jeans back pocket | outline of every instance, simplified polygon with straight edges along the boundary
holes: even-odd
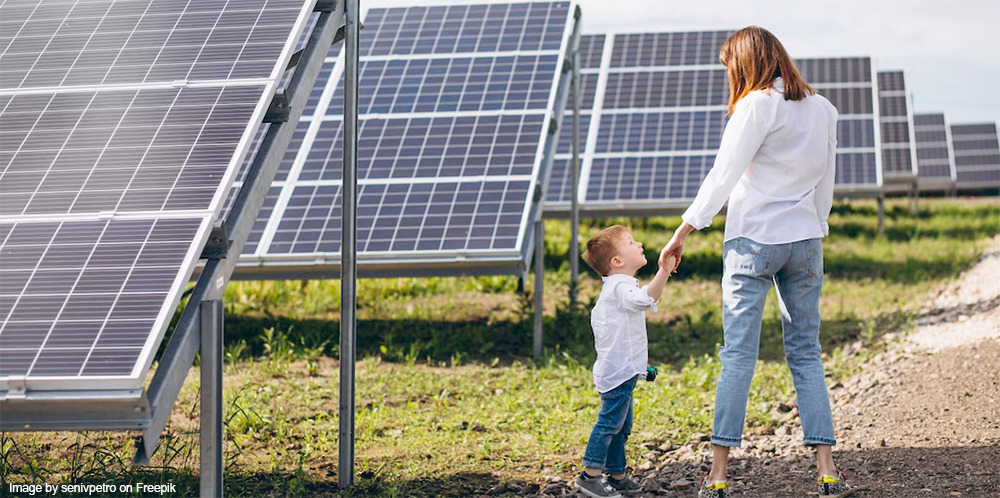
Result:
[[[758,275],[766,273],[770,265],[773,254],[773,246],[759,243],[744,237],[740,237],[727,241],[724,245],[724,264],[727,269],[741,274]]]

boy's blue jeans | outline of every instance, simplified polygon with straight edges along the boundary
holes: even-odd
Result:
[[[601,394],[601,408],[589,439],[582,462],[583,466],[592,468],[603,469],[605,473],[614,474],[624,473],[626,468],[625,447],[633,422],[633,392],[639,376],[636,376],[608,392]]]
[[[777,245],[761,244],[746,238],[735,238],[724,244],[724,274],[722,278],[724,346],[719,349],[722,368],[717,381],[713,427],[711,443],[723,446],[740,446],[750,385],[758,355],[761,324],[766,296],[773,282],[777,287],[786,360],[793,379],[806,445],[835,444],[832,414],[821,360],[819,298],[823,280],[823,256],[821,239],[812,239]]]

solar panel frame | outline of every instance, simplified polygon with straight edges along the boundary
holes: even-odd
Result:
[[[702,160],[669,158],[706,158],[712,163],[726,120],[728,86],[724,68],[718,63],[718,48],[733,31],[632,33],[605,33],[602,57],[599,67],[590,62],[581,71],[581,75],[599,74],[593,104],[581,110],[591,126],[582,145],[579,193],[581,213],[590,216],[680,214],[695,197],[671,198],[671,192],[690,192],[692,188],[662,184],[654,191],[621,188],[631,180],[624,176],[613,179],[613,185],[590,187],[590,182],[608,181],[611,173],[626,175],[620,164],[611,168],[609,161],[630,158],[635,166],[682,168],[683,174],[674,175],[658,172],[638,172],[640,177],[702,182],[690,172],[703,170]],[[882,191],[881,141],[875,124],[879,115],[875,65],[869,56],[797,60],[814,74],[806,76],[812,86],[841,108],[842,119],[839,130],[837,196],[872,196]],[[563,149],[557,158],[546,193],[545,212],[547,217],[569,216],[568,156]],[[584,36],[587,60],[596,60],[593,41]],[[673,138],[671,130],[685,130],[685,135]],[[560,141],[569,142],[565,132]],[[624,196],[616,199],[611,192]]]
[[[470,184],[495,181],[530,181],[528,193],[536,191],[551,160],[556,138],[549,133],[553,110],[563,105],[566,92],[561,87],[569,84],[561,63],[567,55],[566,47],[577,32],[578,8],[574,2],[536,2],[527,4],[490,4],[490,9],[551,9],[565,9],[565,23],[558,17],[558,45],[553,45],[554,35],[525,36],[519,43],[529,43],[531,50],[520,52],[513,50],[494,52],[463,52],[456,43],[427,55],[414,51],[422,42],[416,39],[400,44],[388,41],[373,55],[371,47],[362,47],[361,65],[374,62],[416,60],[534,57],[552,56],[552,82],[544,105],[518,109],[437,110],[433,115],[426,112],[379,112],[361,115],[363,128],[371,121],[413,120],[431,117],[455,120],[501,114],[503,120],[547,116],[537,127],[538,142],[530,171],[510,176],[497,175],[458,176],[451,179]],[[274,242],[282,232],[282,218],[298,188],[304,186],[338,187],[339,175],[331,170],[327,177],[303,181],[299,178],[306,170],[308,154],[330,123],[340,124],[339,117],[323,113],[336,107],[340,93],[335,87],[342,74],[342,54],[336,49],[326,61],[335,63],[326,86],[317,100],[315,113],[302,119],[309,127],[272,216],[254,254],[244,253],[234,278],[281,278],[311,275],[325,278],[339,276],[339,251],[283,254],[272,251]],[[532,199],[523,210],[516,246],[490,250],[470,248],[424,252],[416,251],[359,251],[357,261],[359,276],[370,276],[523,273],[529,256],[534,231],[528,229],[539,204]],[[359,164],[359,188],[369,188],[375,185],[427,181],[406,175],[396,178],[366,177],[366,170]],[[384,39],[381,28],[369,19],[365,21],[367,34],[375,40]],[[326,141],[336,142],[336,133],[326,132]],[[501,36],[493,47],[510,46]],[[335,165],[335,152],[326,154]],[[399,111],[391,107],[380,111]],[[450,178],[438,178],[437,183]]]
[[[814,89],[833,103],[840,113],[838,124],[837,171],[834,195],[840,197],[876,195],[883,190],[885,181],[883,172],[882,141],[879,125],[881,113],[878,91],[877,66],[871,57],[850,57],[799,58],[795,60],[799,70]]]
[[[914,113],[914,131],[917,163],[918,167],[918,191],[950,191],[955,188],[956,172],[952,142],[951,129],[943,113]]]
[[[975,191],[1000,188],[1000,149],[996,123],[951,123],[951,128],[953,153],[956,167],[956,179],[955,188],[959,191]]]
[[[180,81],[150,81],[106,87],[96,86],[54,86],[39,88],[24,87],[22,83],[0,89],[0,99],[5,107],[16,98],[49,94],[70,95],[86,92],[143,92],[174,89],[180,91],[217,88],[222,90],[252,86],[260,88],[252,114],[246,119],[234,151],[225,161],[226,167],[214,190],[205,194],[210,199],[193,209],[161,208],[157,210],[101,211],[70,213],[53,212],[33,214],[9,214],[0,217],[0,224],[11,226],[19,224],[71,224],[91,221],[113,223],[135,222],[160,223],[175,219],[189,219],[197,222],[197,229],[176,268],[169,293],[158,308],[152,330],[143,335],[143,346],[128,374],[123,376],[121,369],[114,370],[114,375],[103,375],[97,370],[94,375],[47,375],[43,376],[11,374],[0,378],[0,390],[8,392],[11,388],[38,391],[63,390],[135,390],[140,388],[186,284],[196,265],[218,212],[237,172],[237,168],[253,138],[255,130],[261,121],[294,47],[295,38],[285,35],[279,51],[271,53],[269,74],[223,80],[211,79]],[[289,11],[287,26],[295,34],[302,30],[312,10],[312,1],[271,2]],[[96,282],[89,289],[105,289],[109,282]],[[167,3],[146,3],[151,8],[162,9]],[[235,9],[249,11],[252,4],[239,4]],[[265,14],[262,8],[256,10],[254,20]],[[112,251],[110,262],[119,255]],[[259,26],[255,23],[248,28],[252,30]],[[194,8],[204,10],[208,8],[200,5]],[[11,230],[5,230],[5,237],[9,237]],[[195,57],[189,64],[198,64]],[[257,56],[247,52],[249,58]],[[9,170],[5,162],[4,173]],[[84,363],[80,372],[88,367]],[[48,354],[44,348],[39,352]]]
[[[916,142],[912,100],[912,94],[908,91],[906,83],[908,79],[907,74],[902,70],[878,71],[881,142],[883,176],[886,184],[895,184],[904,183],[903,188],[909,189],[917,179],[918,173]],[[894,189],[891,185],[886,185],[886,189]]]

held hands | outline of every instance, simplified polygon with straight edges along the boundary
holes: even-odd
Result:
[[[669,273],[676,273],[677,263],[677,258],[670,254],[665,253],[665,248],[660,254],[659,260],[658,262],[660,269],[667,271]]]
[[[685,222],[676,230],[668,243],[661,251],[659,261],[659,265],[665,269],[669,269],[675,272],[680,263],[686,237],[694,228]]]
[[[683,239],[678,240],[676,234],[661,251],[659,258],[659,266],[676,274],[677,267],[678,269],[683,249]]]

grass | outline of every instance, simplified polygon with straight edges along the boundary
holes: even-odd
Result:
[[[594,357],[586,307],[599,293],[599,280],[587,272],[580,281],[580,309],[567,304],[569,224],[551,221],[546,223],[546,350],[543,360],[531,360],[531,296],[518,294],[516,278],[507,277],[365,279],[359,283],[356,439],[357,484],[345,496],[464,495],[483,492],[499,482],[540,483],[546,475],[568,476],[575,470],[598,407],[589,370]],[[333,281],[291,281],[287,282],[234,282],[227,290],[225,419],[227,496],[335,496],[338,447],[338,334],[339,286]],[[1000,206],[992,199],[980,201],[942,199],[923,202],[916,218],[899,202],[889,202],[884,236],[876,233],[874,202],[838,203],[831,218],[832,234],[825,242],[826,283],[821,303],[828,374],[835,380],[857,371],[870,351],[848,356],[840,346],[858,341],[871,346],[881,334],[910,327],[927,295],[976,261],[987,240],[1000,232]],[[712,227],[689,237],[680,273],[667,285],[658,314],[649,314],[650,362],[663,367],[656,383],[639,385],[636,395],[636,424],[629,448],[630,462],[642,456],[644,444],[682,443],[709,431],[715,378],[719,367],[713,353],[721,338],[720,293],[722,217]],[[9,483],[173,483],[179,496],[198,494],[198,375],[192,370],[150,467],[132,467],[133,442],[125,433],[5,433],[0,442],[0,480],[5,492]],[[773,292],[764,314],[761,354],[748,407],[748,432],[768,433],[783,416],[780,406],[795,399],[791,381],[781,359],[780,324]],[[630,224],[652,261],[679,220],[675,218],[591,220],[581,237],[610,223]]]

